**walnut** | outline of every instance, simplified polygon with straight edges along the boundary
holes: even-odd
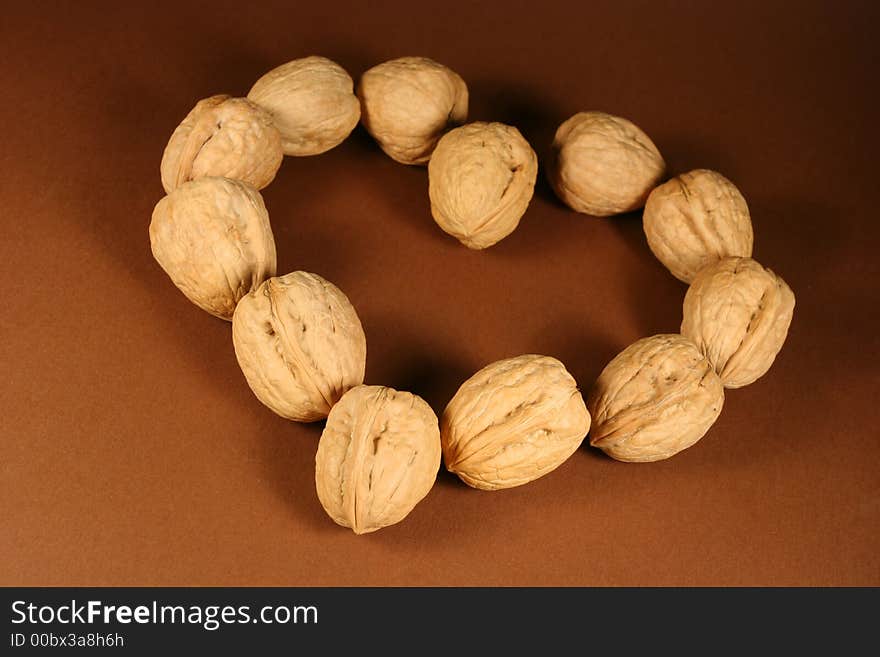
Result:
[[[261,190],[273,180],[283,158],[281,136],[268,113],[244,98],[232,98],[226,95],[215,95],[198,102],[173,133],[165,149],[160,167],[162,183],[167,194],[185,182],[207,176],[220,176],[244,181]]]
[[[515,230],[532,197],[537,173],[537,156],[516,128],[499,123],[476,122],[454,129],[441,138],[429,162],[429,191],[432,215],[441,228],[472,249],[482,249],[493,245]]]
[[[153,211],[149,231],[153,255],[178,288],[194,303],[208,312],[225,320],[231,320],[236,305],[241,298],[276,272],[276,251],[267,211],[259,192],[246,183],[225,178],[210,177],[184,183],[158,202]]]
[[[441,454],[438,420],[429,405],[418,396],[384,387],[361,385],[346,392],[330,412],[317,449],[315,478],[318,497],[326,512],[337,524],[350,528],[357,534],[369,533],[401,521],[432,488],[439,469]]]
[[[688,284],[704,266],[726,256],[751,257],[753,245],[753,231],[747,204],[739,190],[720,173],[704,169],[697,169],[672,179],[652,191],[647,201],[643,217],[643,226],[650,249],[675,277]]]
[[[648,195],[664,174],[665,163],[656,146],[644,132],[628,120],[597,111],[578,113],[566,120],[557,130],[553,144],[552,159],[548,177],[557,196],[575,211],[596,216],[609,216],[642,208]]]
[[[316,274],[298,271],[283,276],[269,279],[240,301],[233,316],[233,341],[237,359],[251,389],[264,404],[281,416],[298,421],[314,421],[326,417],[331,408],[348,389],[363,382],[366,356],[366,341],[360,321],[348,298],[335,286]]]
[[[680,335],[656,335],[638,341],[626,348],[605,367],[588,396],[587,405],[594,420],[590,443],[619,461],[644,462],[666,459],[693,445],[704,435],[719,415],[724,401],[723,387],[711,364],[692,342]]]
[[[383,151],[395,160],[404,164],[426,165],[439,139],[448,128],[465,123],[468,109],[468,89],[460,76],[446,67],[425,57],[404,57],[382,63],[365,72],[359,82],[357,92],[362,108],[362,122],[367,131],[376,139]]]
[[[693,341],[713,365],[725,388],[738,388],[752,383],[768,371],[785,341],[795,305],[795,297],[788,285],[777,275],[750,258],[728,257],[706,266],[695,277],[685,296],[681,334]]]
[[[590,428],[590,417],[575,381],[560,361],[550,357],[535,355],[524,355],[492,363],[480,370],[463,384],[446,408],[441,421],[441,439],[446,467],[472,487],[487,490],[503,489],[525,484],[555,469],[577,450]]]
[[[346,71],[335,62],[321,56],[311,56],[286,63],[268,72],[255,83],[248,94],[247,98],[268,111],[281,134],[284,154],[295,156],[305,156],[323,153],[341,143],[353,130],[360,118],[360,103],[353,91],[353,81]]]

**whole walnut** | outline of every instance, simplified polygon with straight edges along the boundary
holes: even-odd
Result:
[[[362,122],[367,131],[375,138],[384,152],[398,162],[419,165],[427,163],[438,141],[447,129],[465,122],[468,109],[468,89],[462,78],[452,70],[430,59],[422,57],[403,57],[377,65],[364,73],[358,84],[357,95],[361,100]]]
[[[587,405],[594,420],[590,443],[617,460],[631,462],[646,462],[666,459],[696,443],[708,430],[720,413],[724,399],[723,387],[711,364],[692,342],[680,335],[669,334],[641,339],[623,350],[605,367],[588,396]]]
[[[472,249],[483,249],[495,244],[515,230],[532,197],[537,174],[537,156],[516,128],[499,123],[475,122],[452,130],[440,139],[428,165],[430,198],[432,215],[441,228]]]
[[[326,512],[337,524],[350,528],[357,534],[368,533],[401,521],[432,488],[439,469],[441,454],[438,421],[430,406],[418,396],[386,387],[360,385],[346,392],[331,410],[316,453],[316,485],[318,497]]]
[[[305,156],[323,153],[341,143],[353,130],[360,118],[360,103],[353,91],[353,81],[346,71],[335,62],[321,56],[311,56],[289,62],[269,71],[255,83],[248,94],[247,98],[268,111],[281,134],[284,154],[295,156]]]
[[[753,245],[753,231],[747,204],[739,190],[721,174],[710,170],[698,169],[673,178],[652,191],[647,201],[643,216],[643,226],[650,249],[675,277],[688,284],[703,267],[725,256],[751,257]]]
[[[307,422],[325,418],[332,407],[347,390],[363,382],[366,356],[366,340],[359,318],[347,297],[335,286],[316,274],[299,271],[279,277],[271,278],[240,300],[233,317],[233,341],[237,359],[251,389],[264,404],[282,417]]]
[[[259,192],[244,182],[224,178],[208,177],[185,183],[159,201],[153,211],[149,231],[153,255],[178,288],[194,303],[208,312],[225,320],[231,320],[236,305],[241,298],[276,272],[276,250],[267,211]]]
[[[750,384],[767,372],[784,343],[793,315],[795,297],[788,285],[777,275],[750,258],[727,257],[705,267],[695,277],[685,296],[681,334],[692,340],[714,366],[725,388],[737,388]]]
[[[642,207],[648,195],[664,174],[666,164],[656,146],[644,132],[628,120],[601,112],[592,111],[577,113],[561,124],[555,136],[548,176],[556,195],[575,211],[596,216],[608,216],[628,212]]]
[[[162,183],[167,194],[187,181],[209,176],[220,176],[244,181],[261,190],[273,180],[283,158],[280,134],[273,124],[269,113],[244,98],[232,98],[226,95],[215,95],[198,102],[173,133],[164,151],[160,168]]]
[[[577,450],[590,429],[590,417],[575,381],[561,362],[549,356],[524,355],[492,363],[480,370],[464,383],[447,406],[441,420],[441,439],[446,467],[470,486],[486,490],[510,488],[530,482],[555,469]]]

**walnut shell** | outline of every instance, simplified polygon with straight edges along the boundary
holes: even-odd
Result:
[[[719,415],[724,401],[723,387],[711,364],[692,342],[680,335],[667,335],[644,338],[627,347],[605,367],[588,396],[587,405],[594,420],[590,443],[617,460],[631,462],[647,462],[665,459],[693,445],[704,435]]]
[[[226,95],[215,95],[198,102],[173,133],[164,151],[160,169],[163,186],[167,194],[187,181],[209,176],[220,176],[244,181],[261,190],[273,180],[283,158],[280,134],[273,124],[269,113],[244,98],[232,98]]]
[[[209,177],[185,183],[158,202],[153,211],[149,230],[152,254],[178,288],[194,303],[208,312],[225,320],[231,320],[238,301],[267,278],[276,274],[276,251],[268,214],[260,194],[251,186],[240,181],[223,178]]]
[[[427,403],[418,396],[384,387],[361,385],[346,392],[330,412],[316,452],[316,485],[318,497],[327,514],[338,524],[350,528],[357,534],[368,533],[401,521],[427,494],[434,484],[440,464],[441,452],[437,417]]]
[[[675,277],[688,284],[703,267],[725,256],[751,257],[753,245],[753,231],[747,204],[739,190],[721,174],[710,170],[699,169],[681,175],[668,181],[651,192],[643,214],[643,227],[650,249]]]
[[[714,366],[724,386],[728,388],[738,388],[752,383],[768,371],[785,341],[795,305],[795,297],[788,285],[777,275],[750,258],[728,257],[707,266],[695,277],[685,296],[681,334],[692,340]]]
[[[475,122],[452,130],[440,139],[428,165],[431,212],[437,224],[445,231],[472,249],[482,249],[493,245],[514,231],[532,198],[537,174],[537,156],[516,128],[499,123]]]
[[[609,216],[642,208],[650,192],[663,176],[666,164],[656,146],[642,130],[628,120],[601,112],[592,111],[577,113],[561,124],[556,133],[553,144],[549,180],[557,196],[575,211],[596,216]]]
[[[251,389],[264,404],[281,416],[298,421],[314,421],[326,417],[332,407],[347,390],[363,382],[366,356],[366,340],[359,318],[345,294],[335,286],[316,274],[298,271],[279,277],[271,278],[240,300],[233,317],[233,341],[237,359]]]
[[[246,97],[269,112],[281,134],[283,151],[286,155],[305,156],[322,153],[331,149],[343,141],[358,123],[360,116],[360,102],[354,94],[352,79],[344,69],[332,60],[317,55],[290,61],[270,71],[256,81]]]
[[[441,420],[441,439],[446,467],[470,486],[486,490],[509,488],[527,483],[555,469],[577,450],[590,428],[590,417],[575,381],[561,362],[549,356],[524,355],[492,363],[480,370],[464,383],[447,406]]]
[[[377,65],[364,73],[357,86],[357,95],[361,100],[363,125],[379,144],[384,152],[400,163],[421,165],[427,163],[439,139],[448,128],[465,123],[468,109],[468,89],[462,78],[452,70],[430,59],[422,57],[403,57]]]

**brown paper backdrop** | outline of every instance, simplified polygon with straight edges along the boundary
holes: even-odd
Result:
[[[180,0],[167,3],[8,3],[0,27],[0,198],[3,298],[0,350],[1,449],[0,583],[42,585],[629,585],[880,584],[880,418],[878,396],[877,133],[877,9],[875,3],[701,2],[441,3],[390,2],[198,3]],[[798,296],[789,340],[769,375],[749,387],[729,392],[721,417],[701,443],[668,461],[645,465],[620,464],[585,446],[553,474],[524,487],[491,494],[470,489],[443,471],[431,493],[402,524],[360,538],[330,522],[315,497],[312,462],[322,426],[294,424],[275,416],[252,396],[234,359],[229,326],[187,303],[151,258],[147,229],[152,208],[162,195],[157,166],[169,134],[198,98],[221,92],[243,95],[261,73],[287,60],[315,53],[331,56],[356,76],[374,63],[405,54],[426,54],[458,70],[471,87],[471,118],[513,122],[542,153],[560,120],[581,109],[600,109],[631,118],[656,141],[674,174],[698,167],[718,169],[738,184],[752,208],[756,258],[785,277]],[[533,351],[560,357],[586,391],[612,355],[639,337],[678,329],[684,288],[650,255],[637,213],[604,221],[576,214],[556,203],[543,180],[518,231],[486,252],[470,252],[436,228],[429,214],[426,171],[392,163],[360,128],[337,149],[317,157],[287,159],[265,195],[277,240],[280,273],[302,268],[327,276],[351,296],[368,338],[367,381],[420,393],[439,413],[463,379],[492,360]]]

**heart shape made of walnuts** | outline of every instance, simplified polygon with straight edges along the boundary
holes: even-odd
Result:
[[[642,462],[666,459],[700,440],[721,413],[725,389],[746,386],[767,372],[785,341],[795,305],[793,292],[779,276],[752,260],[753,232],[748,206],[739,190],[720,173],[700,168],[662,182],[666,167],[658,148],[642,130],[626,119],[595,111],[576,114],[558,126],[547,173],[556,195],[572,210],[594,216],[609,216],[644,208],[643,225],[649,248],[674,276],[688,284],[680,333],[644,337],[622,351],[603,370],[584,401],[573,377],[556,358],[529,354],[490,363],[462,384],[439,419],[421,397],[387,387],[364,385],[367,341],[357,313],[343,291],[317,274],[299,271],[276,277],[276,252],[269,216],[259,191],[273,180],[284,157],[320,154],[340,144],[360,121],[386,154],[404,165],[427,165],[431,214],[440,228],[471,249],[486,249],[515,231],[532,198],[539,168],[536,153],[515,127],[495,122],[467,122],[468,88],[459,74],[425,57],[404,57],[380,64],[363,73],[356,89],[348,72],[328,58],[311,56],[279,66],[257,80],[245,99],[219,95],[200,100],[174,131],[161,159],[161,179],[167,195],[155,205],[150,226],[152,254],[174,283],[195,305],[231,323],[236,358],[258,400],[283,417],[304,422],[327,419],[316,453],[316,487],[320,502],[333,521],[364,534],[401,521],[433,487],[441,461],[471,487],[491,491],[525,484],[559,467],[590,435],[590,443],[619,461]]]

